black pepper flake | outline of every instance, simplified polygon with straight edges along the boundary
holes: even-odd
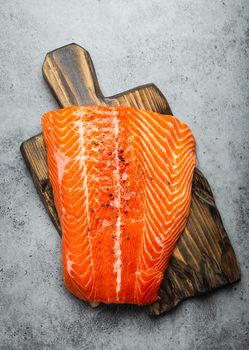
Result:
[[[106,207],[109,207],[111,205],[108,203],[106,203]]]
[[[102,202],[101,207],[104,207],[105,205],[105,203],[103,203]]]
[[[129,240],[131,238],[127,237],[126,240]]]
[[[109,193],[108,195],[109,197],[113,197],[113,194]]]
[[[124,162],[125,160],[123,156],[121,155],[118,156],[121,162]]]
[[[124,151],[125,150],[121,149],[120,148],[119,153],[124,153]]]

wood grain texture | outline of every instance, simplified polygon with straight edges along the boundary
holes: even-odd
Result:
[[[150,314],[156,316],[166,313],[185,299],[217,288],[236,281],[240,280],[240,269],[235,254],[223,225],[220,215],[214,201],[213,195],[208,183],[204,176],[199,170],[195,169],[192,192],[192,200],[190,214],[187,225],[178,241],[167,269],[165,273],[165,277],[160,289],[160,300],[145,308]],[[75,44],[70,44],[47,54],[43,66],[43,74],[60,106],[81,105],[96,105],[100,104],[112,106],[121,105],[126,105],[154,111],[163,114],[173,114],[165,98],[157,87],[153,84],[147,84],[111,97],[104,97],[101,92],[91,58],[87,51]],[[45,146],[43,140],[42,133],[24,142],[21,146],[21,152],[31,173],[37,190],[40,195],[57,230],[61,235],[61,230],[56,210],[54,206],[52,190],[48,177]]]

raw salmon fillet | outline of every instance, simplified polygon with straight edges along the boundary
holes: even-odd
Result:
[[[55,203],[62,229],[62,261],[65,285],[72,294],[81,299],[92,302],[146,304],[150,304],[158,299],[158,292],[164,273],[177,241],[186,224],[190,208],[192,179],[195,166],[195,141],[190,129],[175,117],[127,107],[77,106],[46,113],[42,118],[43,135],[45,140],[50,181],[52,185]]]

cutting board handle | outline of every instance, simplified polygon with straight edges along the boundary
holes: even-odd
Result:
[[[95,70],[89,53],[79,45],[72,43],[48,53],[45,58],[42,69],[45,80],[47,81],[61,107],[65,107],[75,105],[95,105],[104,104],[103,96],[99,86]]]

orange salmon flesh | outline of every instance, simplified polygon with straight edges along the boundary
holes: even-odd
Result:
[[[52,186],[55,204],[62,228],[62,261],[65,285],[72,294],[85,301],[111,303],[150,304],[158,300],[159,288],[169,261],[178,239],[186,224],[190,208],[192,179],[196,163],[195,154],[195,140],[189,128],[175,117],[127,107],[77,106],[49,112],[42,117],[42,127],[46,147],[49,178]]]

